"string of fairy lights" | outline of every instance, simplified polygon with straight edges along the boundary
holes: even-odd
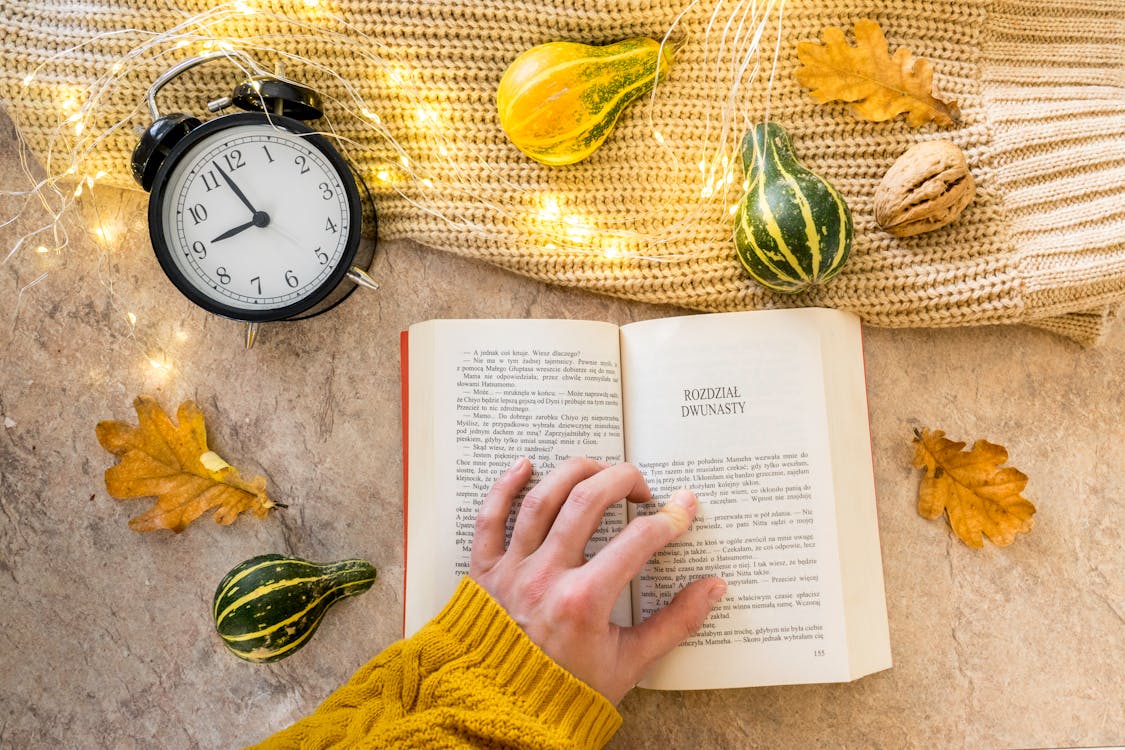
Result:
[[[24,90],[58,79],[49,73],[85,48],[109,42],[133,47],[87,87],[52,84],[60,119],[39,156],[41,172],[32,163],[25,147],[19,151],[26,188],[0,188],[0,195],[14,201],[15,212],[0,223],[2,229],[30,214],[47,217],[23,233],[3,257],[5,263],[30,256],[57,256],[71,244],[66,221],[79,202],[100,252],[115,253],[124,229],[119,219],[104,216],[96,200],[99,184],[125,185],[128,163],[113,167],[110,144],[150,118],[141,96],[124,112],[120,93],[143,72],[168,68],[188,57],[207,54],[224,55],[247,76],[274,74],[258,62],[280,63],[293,77],[332,81],[323,88],[325,118],[318,122],[320,134],[367,158],[358,160],[364,179],[378,194],[394,194],[414,210],[436,218],[459,231],[511,244],[513,236],[499,227],[519,227],[518,238],[532,251],[571,254],[607,263],[661,262],[683,258],[676,243],[695,234],[701,223],[721,220],[734,213],[745,186],[737,154],[738,140],[751,124],[744,94],[768,70],[766,106],[780,45],[784,0],[717,0],[695,36],[680,29],[685,18],[700,13],[702,0],[689,0],[663,36],[662,44],[694,44],[693,63],[706,73],[708,87],[722,103],[717,118],[705,113],[704,137],[694,144],[676,143],[655,116],[661,85],[657,83],[643,107],[647,131],[672,173],[697,186],[696,199],[683,205],[674,221],[660,224],[668,208],[634,211],[627,216],[599,215],[561,192],[529,188],[511,180],[480,146],[463,138],[454,113],[419,82],[418,72],[390,47],[334,12],[330,0],[295,0],[283,13],[250,0],[233,0],[187,17],[161,33],[135,28],[104,32],[58,53],[23,74]],[[122,303],[107,269],[100,278],[112,304],[154,370],[170,370],[169,346],[142,342],[137,314]],[[326,62],[293,51],[328,47],[345,53],[351,70],[367,71],[359,77],[339,73]],[[48,269],[23,285],[17,304],[47,277]],[[778,35],[773,45],[766,33],[773,27]],[[690,164],[684,154],[696,154],[699,160]]]

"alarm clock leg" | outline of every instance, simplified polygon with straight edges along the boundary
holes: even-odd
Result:
[[[274,114],[280,116],[284,115],[284,106],[285,102],[282,98],[278,98],[274,105]],[[275,76],[280,79],[284,79],[284,63],[280,60],[275,63]]]
[[[245,333],[245,349],[251,349],[255,341],[259,326],[259,322],[250,322],[246,324]]]
[[[374,290],[378,290],[380,288],[379,284],[362,269],[354,265],[349,268],[346,276],[359,286]]]

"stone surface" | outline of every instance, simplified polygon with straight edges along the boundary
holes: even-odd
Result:
[[[208,316],[179,296],[161,274],[149,251],[141,194],[95,190],[82,204],[85,220],[113,235],[107,244],[90,235],[79,215],[64,220],[71,244],[60,254],[21,250],[0,267],[0,599],[0,747],[220,748],[253,741],[301,717],[400,632],[402,555],[398,332],[410,323],[434,317],[574,317],[626,322],[682,311],[624,302],[534,282],[405,242],[384,244],[373,270],[384,287],[314,321],[264,327],[255,349],[243,351],[239,325]],[[1078,746],[1125,743],[1125,614],[1120,467],[1124,465],[1125,327],[1119,324],[1103,348],[1088,351],[1040,331],[1017,328],[928,331],[867,329],[866,342],[874,457],[894,668],[851,684],[677,693],[634,691],[622,705],[626,723],[610,747],[819,747],[952,748]],[[262,473],[286,510],[221,528],[204,517],[181,535],[133,533],[125,524],[145,503],[109,499],[101,475],[113,460],[94,439],[97,420],[133,418],[132,398],[151,393],[168,409],[191,397],[205,410],[213,447],[247,475]],[[216,581],[241,559],[264,552],[287,552],[321,560],[361,555],[375,563],[381,575],[371,592],[337,606],[308,648],[273,666],[246,665],[224,651],[211,630],[209,605]],[[922,426],[941,428],[957,439],[987,438],[1008,446],[1012,462],[1032,477],[1026,494],[1039,508],[1034,532],[1007,548],[970,549],[953,538],[945,521],[925,522],[913,510],[918,474],[911,466],[911,431]],[[0,169],[5,187],[22,186],[11,125],[0,121]],[[47,217],[33,204],[0,233],[3,254]],[[0,220],[16,214],[23,199],[0,197]]]

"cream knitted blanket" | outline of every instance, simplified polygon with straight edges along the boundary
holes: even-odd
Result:
[[[747,31],[768,2],[705,0],[240,0],[219,25],[189,24],[181,37],[156,37],[217,4],[206,0],[87,0],[81,3],[5,0],[0,15],[0,96],[32,150],[57,174],[78,155],[78,177],[103,173],[101,182],[134,188],[127,170],[136,125],[148,124],[143,98],[150,83],[175,62],[204,47],[226,44],[286,59],[286,72],[325,94],[329,127],[375,191],[382,237],[409,237],[445,251],[476,257],[538,279],[634,299],[713,311],[821,304],[850,310],[879,326],[946,326],[997,323],[1030,323],[1090,344],[1097,341],[1125,299],[1125,0],[790,0],[772,7],[755,55],[746,58]],[[576,166],[549,169],[522,157],[499,128],[492,98],[506,64],[527,47],[555,39],[605,43],[640,35],[659,38],[673,26],[681,44],[669,77],[652,98],[632,105],[600,151]],[[777,296],[746,278],[734,257],[728,211],[742,179],[727,167],[743,129],[767,115],[770,119],[786,125],[805,164],[832,180],[851,205],[857,230],[853,256],[837,279],[797,296]],[[816,105],[794,80],[797,41],[816,41],[826,25],[848,29],[863,16],[880,22],[893,48],[902,44],[935,64],[938,91],[959,103],[963,118],[955,128],[912,130],[901,121],[876,125],[858,121],[841,105]],[[871,198],[884,171],[911,144],[932,137],[949,138],[966,150],[979,195],[956,225],[914,238],[897,240],[876,229]],[[234,71],[205,66],[162,94],[166,109],[205,115],[204,103],[230,92]],[[80,112],[82,134],[70,135],[70,110],[92,96],[97,105]]]

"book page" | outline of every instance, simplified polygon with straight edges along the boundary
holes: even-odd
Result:
[[[572,456],[586,456],[608,462],[622,462],[623,450],[618,328],[608,323],[556,320],[447,320],[412,325],[408,334],[407,466],[405,632],[409,636],[439,612],[468,570],[477,509],[495,480],[520,456],[527,456],[535,467],[529,488],[558,463]],[[621,502],[611,509],[587,550],[590,555],[625,525],[625,510]],[[624,592],[614,614],[614,620],[625,625],[632,619],[628,592]]]
[[[821,320],[842,317],[858,331],[854,315],[822,310],[787,310],[684,317],[633,324],[622,328],[622,358],[628,459],[639,466],[657,497],[665,498],[681,486],[696,490],[701,508],[691,530],[655,557],[634,585],[634,619],[639,622],[663,605],[689,580],[719,574],[728,582],[728,591],[700,632],[660,661],[640,686],[661,689],[692,689],[844,681],[851,679],[836,522],[836,508],[825,390],[825,362],[822,358]]]
[[[825,385],[837,513],[837,537],[839,541],[844,603],[847,620],[851,675],[852,679],[893,666],[885,595],[875,493],[863,352],[862,330],[847,319],[836,318],[823,321],[822,338],[825,361],[832,363]]]

